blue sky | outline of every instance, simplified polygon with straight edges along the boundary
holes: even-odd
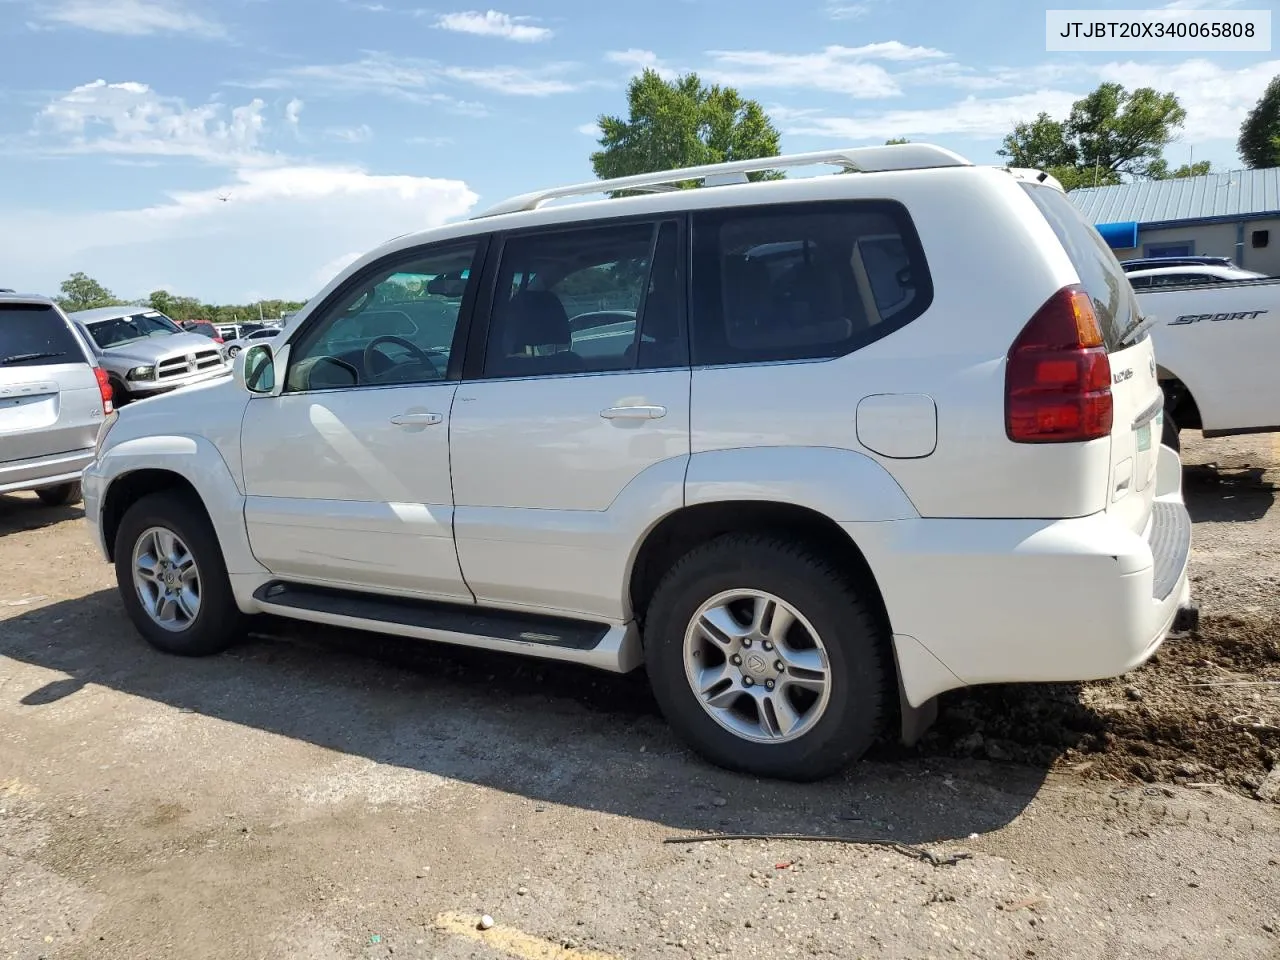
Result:
[[[1175,91],[1190,113],[1181,141],[1167,153],[1173,163],[1209,158],[1218,169],[1239,166],[1233,144],[1241,119],[1280,67],[1276,54],[1046,54],[1044,6],[1019,0],[655,0],[633,4],[572,0],[498,0],[500,8],[462,3],[426,7],[416,0],[0,0],[0,285],[52,293],[70,272],[83,269],[124,297],[160,288],[222,302],[311,294],[352,258],[389,237],[461,217],[509,194],[589,178],[595,117],[625,111],[625,83],[645,64],[671,74],[691,70],[761,101],[783,133],[784,152],[878,142],[895,135],[941,143],[979,162],[994,162],[1002,133],[1041,110],[1064,115],[1072,101],[1105,79]],[[1088,8],[1181,7],[1267,8],[1270,0],[1091,1]]]

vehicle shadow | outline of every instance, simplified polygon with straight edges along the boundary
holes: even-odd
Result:
[[[1276,488],[1266,477],[1267,470],[1262,467],[1227,467],[1214,464],[1193,464],[1184,466],[1183,495],[1193,522],[1222,522],[1258,520],[1265,516],[1275,500]]]
[[[64,674],[39,690],[1,689],[24,709],[38,710],[91,684],[386,764],[479,784],[532,799],[647,820],[678,830],[742,833],[802,833],[928,843],[994,830],[1013,820],[1039,792],[1053,759],[1052,750],[1015,765],[962,756],[885,747],[837,777],[815,784],[780,783],[736,775],[705,764],[680,745],[657,711],[642,673],[621,677],[565,665],[264,618],[246,643],[219,657],[188,660],[165,656],[144,645],[128,622],[114,591],[104,590],[0,621],[0,655]]]
[[[79,503],[63,506],[46,506],[32,493],[0,494],[0,537],[16,532],[36,530],[63,522],[84,517],[83,506]]]

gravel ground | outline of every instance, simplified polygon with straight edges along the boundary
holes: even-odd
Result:
[[[1119,681],[1074,687],[994,688],[947,696],[936,732],[917,750],[886,748],[842,777],[808,786],[753,781],[708,767],[677,746],[638,677],[620,678],[470,652],[266,622],[263,635],[224,657],[183,662],[151,652],[124,622],[108,568],[92,553],[78,509],[46,509],[26,495],[0,500],[0,958],[459,958],[547,960],[706,957],[1277,958],[1280,954],[1280,805],[1256,799],[1280,750],[1280,684],[1277,638],[1280,510],[1273,508],[1273,438],[1206,442],[1187,436],[1188,496],[1196,521],[1194,571],[1204,619],[1198,635],[1170,643],[1150,665]],[[666,843],[709,831],[804,834],[894,841],[906,847],[790,840]],[[936,866],[916,853],[968,857]]]

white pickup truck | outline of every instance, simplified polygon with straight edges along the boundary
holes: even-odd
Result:
[[[1163,444],[1179,450],[1179,429],[1201,429],[1207,437],[1280,431],[1280,376],[1276,376],[1280,353],[1280,278],[1262,279],[1160,286],[1136,289],[1139,305],[1148,319],[1158,365],[1158,376],[1165,393]]]

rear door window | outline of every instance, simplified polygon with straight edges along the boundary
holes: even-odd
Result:
[[[846,355],[906,325],[925,312],[933,298],[931,279],[920,243],[905,207],[895,202],[857,200],[724,209],[697,213],[693,220],[693,288],[692,305],[693,363],[709,365],[831,358]]]
[[[9,367],[31,365],[87,362],[81,345],[64,320],[52,307],[26,304],[0,304],[0,366]]]
[[[1111,249],[1096,230],[1065,195],[1055,188],[1023,183],[1023,187],[1052,228],[1079,275],[1083,286],[1092,300],[1108,351],[1117,350],[1121,338],[1140,314],[1130,281]]]

